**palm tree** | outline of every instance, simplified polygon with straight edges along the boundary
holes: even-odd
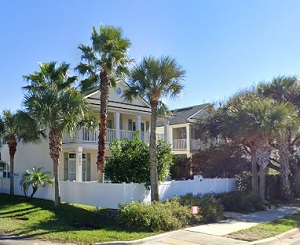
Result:
[[[150,143],[150,158],[151,162],[150,171],[151,193],[151,201],[159,201],[158,185],[157,164],[156,141],[156,125],[158,109],[158,106],[162,98],[169,95],[172,97],[176,96],[181,93],[183,86],[181,83],[184,77],[185,71],[179,66],[175,60],[167,56],[163,56],[158,59],[150,56],[148,57],[144,57],[140,64],[134,67],[131,72],[131,80],[129,84],[129,88],[124,93],[124,98],[130,101],[135,97],[141,96],[148,101],[151,107],[151,120]]]
[[[275,139],[274,146],[278,149],[279,157],[279,166],[281,185],[281,197],[285,200],[292,200],[293,196],[291,189],[290,179],[289,179],[291,172],[291,167],[290,160],[292,156],[292,149],[294,144],[292,139],[292,135],[296,135],[295,138],[299,138],[299,130],[300,120],[296,106],[286,102],[285,103],[281,103],[282,109],[284,116],[283,120],[277,122],[276,129],[277,127],[277,136]]]
[[[290,115],[287,109],[289,105],[285,103],[279,103],[269,98],[262,98],[253,94],[252,96],[243,96],[237,97],[231,102],[231,106],[228,107],[229,120],[227,124],[232,125],[232,135],[240,137],[242,142],[249,146],[253,155],[252,164],[253,162],[252,170],[255,174],[256,167],[255,162],[259,165],[259,169],[260,182],[259,187],[259,194],[262,201],[265,201],[265,172],[270,160],[269,160],[272,149],[271,143],[278,137],[278,133],[286,127],[286,121],[289,120]],[[253,180],[256,184],[257,180]]]
[[[18,141],[22,140],[24,142],[34,142],[38,141],[42,133],[38,128],[37,123],[31,118],[30,118],[29,114],[19,111],[17,113],[13,113],[8,110],[4,110],[1,118],[0,119],[0,134],[5,142],[6,141],[9,149],[10,163],[10,194],[14,196],[14,157],[17,150]]]
[[[279,132],[278,137],[276,140],[277,144],[275,144],[276,148],[279,152],[279,159],[278,164],[281,164],[279,169],[280,173],[282,193],[282,197],[287,200],[291,199],[292,197],[290,186],[289,176],[291,172],[297,170],[297,162],[295,161],[296,157],[295,156],[297,153],[295,145],[299,142],[300,136],[298,127],[300,119],[298,115],[300,107],[300,82],[296,76],[287,77],[283,76],[275,77],[270,83],[259,83],[257,90],[260,95],[269,97],[281,103],[290,103],[296,107],[291,109],[292,105],[288,106],[290,108],[288,113],[290,118],[284,122],[285,126]]]
[[[73,132],[79,128],[87,125],[92,126],[94,117],[91,113],[87,103],[83,98],[81,93],[71,86],[76,80],[76,76],[69,77],[68,74],[69,64],[63,63],[57,66],[56,62],[52,62],[48,63],[39,63],[39,70],[30,75],[24,76],[24,79],[30,83],[30,85],[24,87],[27,91],[24,101],[25,110],[48,131],[50,156],[53,162],[53,167],[55,191],[55,207],[60,207],[59,173],[60,156],[62,149],[62,139],[65,132]]]
[[[262,95],[263,96],[269,97],[279,102],[289,102],[297,106],[298,110],[300,110],[300,83],[297,77],[295,76],[278,76],[280,77],[276,77],[269,83],[264,83],[262,82],[258,85],[257,90],[258,94]]]
[[[130,46],[130,41],[122,37],[122,33],[121,29],[111,26],[100,26],[99,33],[94,26],[91,37],[92,42],[92,46],[87,46],[80,44],[78,48],[82,51],[81,62],[76,69],[87,78],[81,81],[80,85],[83,92],[99,87],[100,93],[100,120],[99,124],[98,147],[97,165],[98,177],[98,182],[103,182],[103,171],[105,159],[104,157],[105,151],[107,119],[107,112],[109,93],[109,87],[115,87],[118,79],[123,79],[125,74],[130,74],[126,66],[131,61],[127,56],[127,52]]]
[[[38,168],[35,166],[31,169],[33,170],[27,169],[26,172],[22,175],[22,179],[20,180],[20,184],[23,189],[24,193],[24,194],[27,198],[27,192],[30,186],[32,187],[32,191],[33,190],[31,195],[30,197],[31,199],[39,188],[41,186],[45,187],[46,184],[49,184],[51,187],[53,184],[53,178],[50,176],[51,172],[49,171],[41,171],[42,167]]]

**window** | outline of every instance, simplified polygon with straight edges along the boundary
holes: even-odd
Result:
[[[68,180],[72,181],[75,180],[76,180],[76,153],[69,153],[68,162]],[[84,152],[82,155],[82,181],[87,181],[87,161],[86,155]]]
[[[113,125],[112,120],[107,120],[107,128],[108,128],[112,129],[113,127]]]
[[[134,121],[132,124],[132,130],[135,131],[136,131],[136,123]]]
[[[76,180],[76,154],[74,153],[69,153],[68,168],[68,180],[72,181],[75,180]]]
[[[128,119],[128,130],[131,131],[133,130],[133,124],[132,119]]]
[[[145,124],[143,123],[141,123],[141,131],[144,132],[145,130]]]

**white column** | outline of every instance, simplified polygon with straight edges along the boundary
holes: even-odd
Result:
[[[187,157],[190,157],[191,153],[190,140],[191,142],[190,137],[190,126],[189,123],[186,127],[186,133],[187,147]]]
[[[81,147],[77,147],[76,150],[76,182],[82,182],[82,154],[83,148]]]
[[[115,112],[114,117],[114,121],[116,132],[116,137],[119,141],[120,139],[120,114],[119,112]]]
[[[139,131],[139,139],[141,139],[141,132],[142,134],[141,129],[141,115],[137,115],[137,120],[136,118],[137,123],[136,127],[137,125],[137,131]]]
[[[168,136],[169,140],[169,144],[171,145],[171,149],[173,150],[173,138],[174,140],[173,133],[173,128],[171,127],[170,126],[168,131],[169,135],[169,138]]]
[[[164,122],[164,138],[168,144],[170,144],[169,131],[170,130],[169,127],[169,121],[167,118]]]

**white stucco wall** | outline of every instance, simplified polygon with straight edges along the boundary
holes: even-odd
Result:
[[[24,173],[27,169],[31,169],[34,165],[38,167],[44,167],[43,170],[45,171],[49,171],[53,172],[53,167],[52,161],[50,157],[49,151],[48,140],[44,140],[37,144],[28,143],[26,144],[19,142],[17,146],[17,150],[15,154],[14,161],[14,170],[15,174],[20,174]],[[10,162],[8,146],[6,143],[1,150],[2,161],[9,163]]]

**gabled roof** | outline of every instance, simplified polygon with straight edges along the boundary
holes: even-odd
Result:
[[[205,115],[205,108],[211,104],[206,104],[196,105],[188,107],[180,108],[172,110],[171,111],[172,116],[171,116],[168,118],[170,126],[171,125],[181,124],[193,122],[195,120],[199,119]],[[157,126],[159,127],[164,125],[164,121],[163,120],[157,122]]]
[[[120,108],[140,111],[149,112],[150,114],[150,105],[141,97],[139,97],[135,99],[134,98],[132,102],[124,101],[126,100],[122,97],[124,90],[126,90],[128,86],[125,82],[119,81],[117,84],[116,88],[109,88],[109,96],[108,107],[115,108]],[[90,104],[95,106],[100,105],[100,93],[99,88],[94,88],[96,89],[90,90],[91,91],[85,93],[84,97],[88,100]]]

